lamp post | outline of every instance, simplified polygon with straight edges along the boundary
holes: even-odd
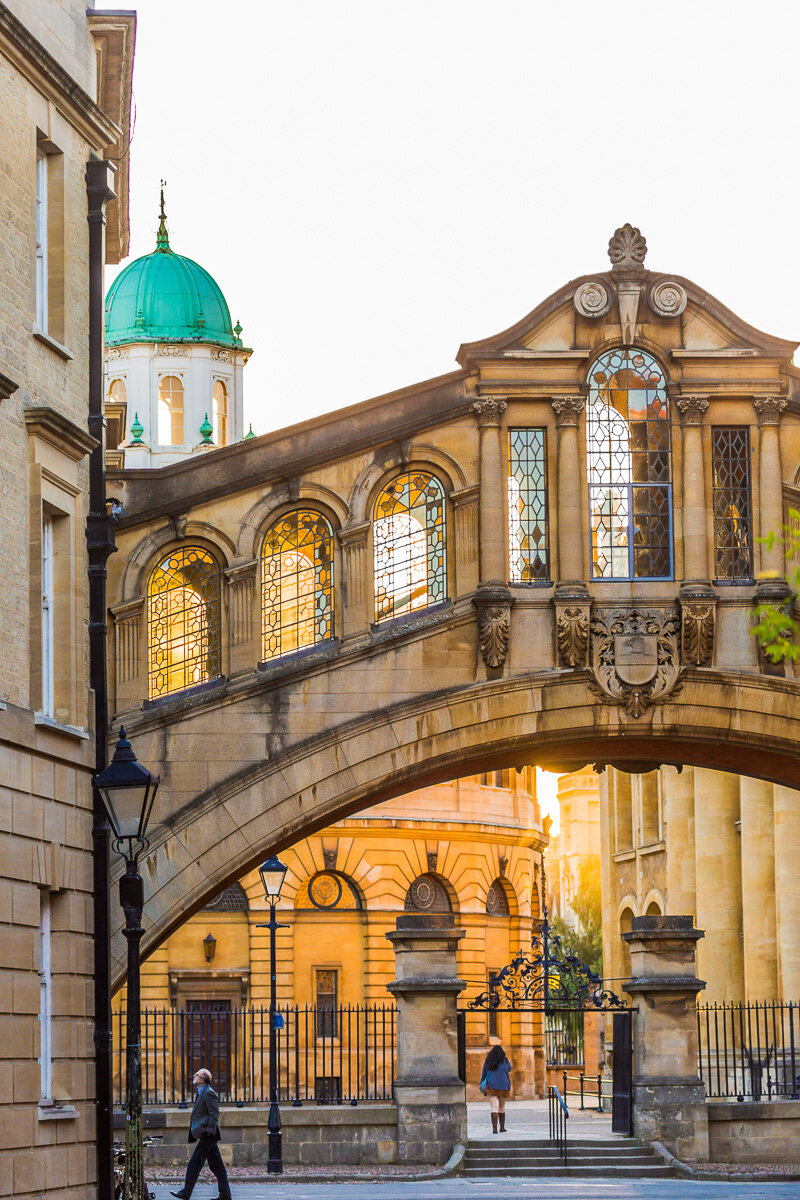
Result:
[[[277,1077],[276,983],[276,930],[287,925],[276,921],[276,907],[287,868],[277,857],[273,856],[261,864],[259,870],[266,898],[270,906],[270,921],[257,926],[270,930],[270,995],[269,1018],[269,1081],[270,1103],[268,1122],[268,1173],[283,1173],[281,1118],[278,1104]]]
[[[124,934],[127,941],[126,1099],[125,1152],[125,1183],[124,1200],[146,1200],[142,1155],[141,1028],[140,997],[140,943],[143,932],[141,924],[144,899],[143,882],[138,870],[138,861],[149,845],[145,835],[160,779],[139,764],[125,733],[121,726],[112,762],[92,781],[106,808],[114,837],[113,847],[125,860],[125,872],[119,882],[120,900],[125,916]]]

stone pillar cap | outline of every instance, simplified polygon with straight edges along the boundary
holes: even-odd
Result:
[[[635,940],[654,940],[668,938],[699,940],[704,937],[704,931],[694,928],[694,921],[692,916],[657,915],[659,916],[641,916],[632,918],[630,931],[622,933],[622,938],[627,942]]]

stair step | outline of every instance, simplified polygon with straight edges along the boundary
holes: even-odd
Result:
[[[532,1152],[521,1149],[508,1151],[504,1153],[485,1150],[475,1151],[471,1149],[466,1152],[465,1162],[493,1162],[502,1161],[517,1162],[521,1161],[540,1162],[547,1162],[560,1159],[560,1152],[556,1149],[543,1152]],[[660,1164],[663,1160],[652,1153],[645,1152],[596,1155],[586,1151],[575,1151],[570,1147],[568,1151],[570,1158],[578,1163],[600,1163],[609,1161],[620,1162]]]
[[[542,1166],[511,1166],[498,1164],[493,1166],[465,1167],[463,1174],[470,1177],[547,1177],[596,1178],[608,1177],[625,1178],[674,1178],[674,1171],[668,1165],[650,1166],[629,1165],[575,1166],[570,1165],[565,1168],[559,1165]]]

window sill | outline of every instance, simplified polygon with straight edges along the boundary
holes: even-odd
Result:
[[[317,659],[324,661],[337,655],[339,651],[339,638],[325,638],[325,640],[314,645],[301,648],[267,660],[260,661],[257,665],[257,669],[260,674],[271,674],[283,669],[288,669],[296,665],[303,665],[309,660],[313,661]]]
[[[453,608],[453,600],[447,599],[432,605],[369,625],[374,640],[425,627],[439,622],[443,616],[450,613]]]
[[[619,852],[618,852],[613,855],[613,862],[619,862],[632,861],[636,858],[636,853],[635,849],[631,849]]]
[[[38,1121],[63,1120],[74,1120],[78,1119],[79,1115],[77,1108],[73,1105],[65,1104],[49,1103],[45,1101],[41,1101],[38,1106]]]
[[[34,714],[34,726],[48,728],[65,735],[71,737],[81,740],[89,740],[90,736],[89,732],[83,728],[61,723],[55,719],[43,713],[38,712]]]
[[[222,675],[213,679],[197,685],[150,699],[144,700],[142,707],[144,712],[167,704],[183,700],[207,692],[219,689],[225,685],[226,677]]]
[[[665,850],[665,842],[662,840],[648,844],[639,848],[639,853],[645,855],[654,854]]]
[[[49,348],[66,361],[70,361],[73,357],[72,353],[63,345],[48,334],[41,330],[38,326],[34,325],[32,331],[34,337]]]

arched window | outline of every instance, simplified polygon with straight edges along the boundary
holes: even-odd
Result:
[[[220,599],[220,572],[217,564],[209,552],[199,547],[187,546],[174,551],[162,560],[152,573],[148,585],[148,669],[150,698],[154,698],[201,684],[219,676],[221,672]]]
[[[358,889],[348,877],[338,872],[325,870],[317,873],[301,885],[296,894],[295,905],[296,909],[337,910],[359,910],[363,907]]]
[[[404,911],[411,911],[447,913],[452,912],[452,904],[447,891],[442,882],[434,875],[429,872],[416,878],[408,890],[404,902]]]
[[[406,472],[387,485],[377,498],[374,509],[374,529],[375,618],[378,622],[438,603],[446,598],[446,563],[444,497],[442,485],[434,475],[418,472]]]
[[[227,446],[229,433],[228,424],[228,393],[225,383],[221,380],[216,380],[213,387],[213,422],[214,438],[218,447]]]
[[[321,513],[300,509],[281,518],[270,528],[264,540],[262,551],[262,649],[264,662],[305,647],[313,646],[331,637],[333,632],[332,537],[330,526]]]
[[[127,397],[127,392],[125,380],[121,378],[111,380],[108,391],[108,399],[111,403],[122,404],[126,403]]]
[[[234,911],[241,911],[245,912],[249,910],[249,903],[247,895],[240,883],[234,882],[214,897],[203,907],[203,911],[227,912]]]
[[[590,368],[586,426],[590,517],[592,545],[592,577],[597,579],[670,578],[672,574],[672,512],[669,405],[663,371],[652,355],[635,348],[618,348],[602,353]]]
[[[176,376],[169,375],[160,378],[158,389],[158,444],[163,445],[182,445],[184,441],[184,391],[182,381]]]
[[[498,916],[509,916],[509,905],[508,898],[505,887],[501,879],[498,878],[494,880],[487,893],[486,902],[486,911],[487,915]]]

